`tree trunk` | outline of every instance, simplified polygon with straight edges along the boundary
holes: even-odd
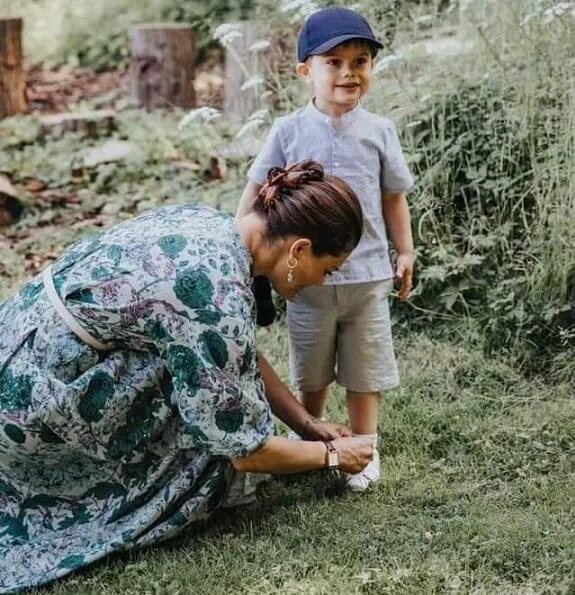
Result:
[[[138,25],[130,28],[129,34],[131,49],[131,79],[133,96],[140,106],[149,109],[171,107],[189,108],[195,106],[195,94],[193,84],[195,63],[195,38],[192,28],[184,24],[159,23],[153,24]]]
[[[23,22],[22,18],[1,18],[0,23],[0,118],[27,112],[27,108],[25,96],[25,76],[23,66],[22,37]]]
[[[272,58],[273,54],[269,27],[262,23],[243,22],[232,24],[242,35],[230,37],[229,41],[223,41],[226,49],[225,65],[224,111],[229,120],[238,121],[245,119],[263,106],[262,95],[266,89],[266,83],[257,83],[258,78],[266,81],[272,68]],[[258,49],[256,42],[266,42],[271,44],[266,48]]]

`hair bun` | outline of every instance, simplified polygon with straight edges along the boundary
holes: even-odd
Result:
[[[268,171],[267,180],[258,193],[258,197],[262,204],[266,210],[272,207],[276,202],[282,198],[282,192],[288,191],[291,188],[296,188],[310,181],[322,181],[324,178],[324,170],[321,164],[312,160],[308,160],[291,165],[287,168],[273,167]]]

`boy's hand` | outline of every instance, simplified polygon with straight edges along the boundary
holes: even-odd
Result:
[[[415,254],[412,252],[399,253],[397,257],[395,278],[401,281],[401,283],[398,294],[400,300],[404,301],[408,298],[412,288],[414,264],[415,260]]]

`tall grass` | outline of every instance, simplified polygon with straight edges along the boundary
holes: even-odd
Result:
[[[473,42],[473,48],[447,60],[437,57],[395,72],[395,85],[389,78],[379,83],[374,108],[384,112],[395,106],[418,183],[411,200],[419,252],[419,282],[413,302],[399,312],[411,324],[449,321],[470,315],[482,320],[491,352],[512,352],[527,370],[546,370],[564,379],[575,379],[575,109],[575,3],[476,0],[465,3],[461,25],[465,39]]]

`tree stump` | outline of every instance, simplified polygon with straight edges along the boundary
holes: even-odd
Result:
[[[245,21],[231,25],[240,35],[233,34],[227,39],[222,40],[226,50],[225,63],[224,112],[228,119],[234,121],[243,120],[262,107],[262,94],[265,90],[265,82],[271,72],[273,59],[272,42],[270,38],[270,27],[265,24]]]
[[[25,75],[23,65],[22,36],[23,22],[22,18],[0,18],[0,118],[27,112],[27,106],[25,96]]]
[[[4,176],[0,175],[0,228],[9,225],[17,220],[20,216],[23,210],[23,206],[18,197],[16,191],[8,179]]]
[[[40,135],[45,137],[48,133],[57,136],[61,136],[65,133],[70,132],[81,132],[84,136],[94,138],[101,135],[108,136],[116,129],[116,113],[112,110],[93,110],[95,111],[74,112],[42,115],[39,119],[41,128]]]
[[[195,65],[195,37],[191,26],[177,23],[141,24],[130,28],[129,35],[131,50],[131,77],[132,95],[141,107],[148,109],[172,107],[189,108],[195,106],[195,94],[193,84]]]

